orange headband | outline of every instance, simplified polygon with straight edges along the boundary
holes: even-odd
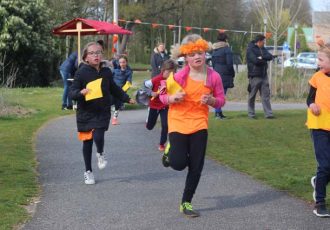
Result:
[[[208,50],[209,48],[208,42],[201,38],[194,42],[190,42],[186,44],[180,46],[180,53],[184,55],[193,53],[198,52],[204,52]]]

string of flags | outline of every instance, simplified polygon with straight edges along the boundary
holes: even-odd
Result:
[[[265,32],[255,31],[233,30],[220,28],[220,29],[215,28],[203,27],[183,26],[176,25],[172,24],[163,24],[159,23],[143,22],[139,19],[136,19],[133,21],[122,19],[117,20],[120,22],[127,23],[132,23],[142,25],[149,25],[154,29],[161,27],[166,27],[171,30],[175,30],[173,29],[178,28],[180,29],[183,28],[188,32],[193,30],[201,30],[205,33],[209,32],[210,31],[227,32],[244,33],[245,36],[247,33],[258,34],[262,34]],[[271,37],[273,33],[267,32],[266,35],[265,35],[267,39]]]

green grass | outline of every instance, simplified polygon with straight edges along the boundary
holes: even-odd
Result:
[[[286,191],[307,201],[312,201],[310,179],[315,173],[316,165],[309,130],[305,127],[306,111],[277,111],[275,114],[277,118],[272,120],[264,119],[262,114],[258,114],[259,119],[253,120],[247,118],[246,112],[225,112],[229,119],[225,120],[216,120],[210,116],[208,153],[210,157],[222,163],[249,175],[270,185],[280,190]]]
[[[48,120],[58,116],[73,113],[60,110],[62,89],[60,88],[31,88],[27,89],[0,89],[0,95],[6,99],[6,104],[17,105],[22,107],[31,109],[31,112],[23,117],[11,116],[0,117],[0,147],[1,151],[0,156],[0,229],[10,229],[18,223],[24,222],[28,217],[27,212],[23,206],[29,204],[32,198],[38,195],[39,191],[36,175],[36,162],[33,141],[38,128]]]

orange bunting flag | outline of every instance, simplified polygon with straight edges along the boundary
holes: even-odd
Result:
[[[140,24],[141,24],[141,20],[137,19],[133,21],[135,22],[133,23]]]
[[[156,23],[152,23],[152,28],[156,28],[160,26],[160,25]]]
[[[204,33],[205,32],[207,32],[211,29],[209,28],[203,28]]]
[[[192,27],[186,26],[185,29],[187,32],[191,31],[192,29]]]
[[[174,29],[174,25],[168,25],[168,27],[170,30]]]
[[[115,34],[113,36],[113,43],[117,43],[118,41],[118,36],[119,35]]]
[[[270,39],[272,37],[272,33],[270,32],[266,32],[266,39]]]

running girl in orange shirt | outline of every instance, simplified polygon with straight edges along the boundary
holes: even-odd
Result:
[[[179,85],[181,89],[170,95],[169,85],[163,82],[160,94],[160,100],[165,104],[169,104],[168,118],[169,140],[170,144],[167,145],[163,157],[163,163],[165,167],[171,166],[175,170],[180,171],[188,167],[188,173],[180,207],[180,212],[189,217],[196,217],[200,214],[192,208],[191,202],[199,182],[204,163],[207,141],[208,131],[208,120],[209,106],[216,108],[222,107],[225,103],[225,99],[223,87],[221,79],[218,73],[206,65],[206,51],[210,49],[209,43],[202,39],[202,37],[196,34],[186,35],[181,44],[174,47],[171,53],[180,56],[184,56],[187,64],[185,67],[174,75],[175,84]]]

